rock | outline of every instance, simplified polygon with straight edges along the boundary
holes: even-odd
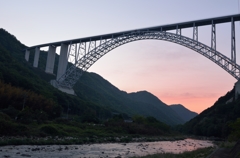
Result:
[[[25,154],[21,154],[21,156],[26,157],[31,157],[31,155]]]

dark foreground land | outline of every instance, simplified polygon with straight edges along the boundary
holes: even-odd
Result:
[[[240,158],[240,141],[239,141],[233,146],[235,147],[229,148],[219,148],[208,158]]]

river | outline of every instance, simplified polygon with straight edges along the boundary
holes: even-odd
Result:
[[[83,145],[30,145],[8,146],[4,146],[0,147],[0,156],[3,157],[17,158],[19,157],[54,158],[89,158],[87,157],[94,158],[101,158],[99,157],[106,158],[104,157],[113,158],[117,157],[120,158],[126,158],[136,156],[143,156],[151,154],[160,153],[165,153],[169,152],[174,153],[180,153],[186,151],[191,151],[199,148],[203,148],[213,146],[213,143],[210,141],[204,140],[184,139],[186,140],[170,141],[146,142],[122,143],[85,144]]]

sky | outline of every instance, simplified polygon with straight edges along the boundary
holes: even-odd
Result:
[[[189,21],[221,16],[230,15],[239,13],[239,0],[120,0],[116,1],[110,0],[38,0],[0,0],[0,28],[3,28],[13,35],[25,45],[30,46],[46,43],[92,36],[135,29]],[[187,108],[198,113],[213,105],[216,100],[232,89],[236,80],[224,70],[211,61],[194,51],[182,46],[169,42],[157,40],[145,40],[143,41],[132,42],[117,48],[108,53],[95,63],[88,71],[97,73],[121,90],[128,92],[128,93],[146,90],[157,96],[160,100],[167,104],[182,104]],[[217,46],[217,50],[223,54],[229,57],[231,51],[230,42],[231,34],[230,23],[216,25]],[[199,37],[199,41],[207,45],[211,46],[211,26],[198,27]],[[240,57],[239,53],[240,46],[239,42],[240,36],[240,22],[236,22],[237,62],[240,63]],[[192,38],[192,29],[182,29],[182,35]]]

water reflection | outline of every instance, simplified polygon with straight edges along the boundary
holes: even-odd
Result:
[[[116,143],[102,144],[80,145],[56,145],[46,146],[48,145],[40,146],[8,146],[0,147],[1,152],[0,153],[1,156],[18,157],[22,156],[37,157],[42,158],[40,157],[51,158],[61,158],[66,157],[73,158],[88,157],[92,158],[96,157],[108,157],[113,158],[117,157],[126,158],[136,156],[144,156],[150,154],[171,152],[172,153],[180,153],[186,151],[191,151],[200,148],[209,147],[214,145],[211,141],[198,140],[188,139],[177,141],[161,141],[157,142],[125,143]]]

